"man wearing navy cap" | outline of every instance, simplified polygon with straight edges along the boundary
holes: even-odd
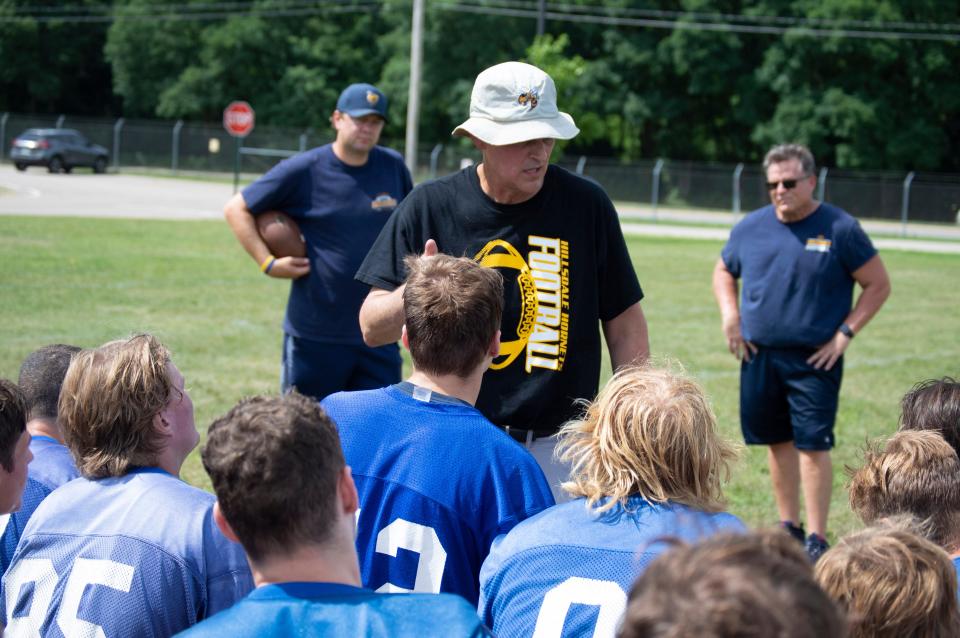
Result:
[[[337,134],[334,142],[287,159],[228,201],[223,212],[236,237],[257,264],[271,264],[266,275],[292,281],[284,323],[281,386],[284,391],[294,388],[318,400],[336,391],[373,389],[400,382],[401,362],[396,343],[374,348],[364,345],[357,317],[368,287],[352,278],[391,213],[412,188],[412,179],[399,153],[377,144],[388,114],[388,98],[371,84],[352,84],[342,91],[330,120]],[[257,231],[255,215],[278,209],[295,218],[307,244],[307,257],[280,257],[275,259]]]

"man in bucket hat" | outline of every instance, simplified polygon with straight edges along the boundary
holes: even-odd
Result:
[[[507,62],[487,69],[478,75],[471,96],[470,117],[452,133],[470,138],[482,154],[482,163],[416,187],[387,223],[355,277],[372,288],[360,311],[360,326],[368,346],[398,340],[403,322],[402,305],[405,255],[413,253],[465,255],[502,272],[505,284],[501,350],[485,375],[476,406],[485,416],[527,446],[544,470],[556,497],[561,497],[558,484],[569,472],[553,460],[554,435],[561,424],[577,415],[576,400],[593,398],[598,388],[602,347],[597,322],[601,322],[614,368],[647,358],[649,351],[646,321],[639,302],[644,297],[630,259],[612,202],[600,186],[548,162],[556,140],[573,138],[580,132],[569,115],[558,111],[554,81],[540,69],[520,62]]]

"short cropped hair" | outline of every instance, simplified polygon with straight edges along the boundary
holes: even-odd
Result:
[[[243,400],[209,426],[207,442],[201,453],[203,465],[210,477],[222,512],[252,560],[293,551],[300,545],[322,543],[331,535],[336,515],[339,476],[346,464],[335,425],[315,400],[292,392],[281,396],[257,396]]]
[[[65,344],[51,344],[38,349],[27,356],[21,364],[18,383],[25,395],[28,407],[28,419],[57,419],[58,403],[61,387],[72,357],[82,349],[78,347]]]
[[[809,560],[801,546],[781,530],[764,530],[743,534],[725,533],[710,537],[694,545],[678,545],[655,559],[633,585],[619,638],[763,638],[775,636],[781,638],[842,638],[845,634],[845,620],[837,606],[815,582]]]
[[[15,463],[14,459],[17,444],[26,427],[27,415],[27,408],[25,398],[20,388],[10,380],[0,378],[0,465],[8,472],[13,472]]]
[[[957,574],[947,553],[930,541],[909,530],[887,525],[880,525],[846,536],[820,558],[815,567],[815,576],[823,588],[848,614],[851,638],[883,638],[960,636],[960,614],[957,601]]]
[[[930,430],[939,432],[950,445],[960,454],[960,382],[948,376],[937,379],[929,379],[915,385],[912,390],[903,397],[901,403],[900,430]]]
[[[59,403],[59,418],[65,441],[77,463],[78,470],[87,478],[101,478],[123,476],[133,467],[154,464],[163,444],[163,435],[154,427],[154,417],[161,412],[171,399],[174,387],[167,368],[171,354],[154,336],[142,334],[127,339],[111,342],[95,349],[84,350],[74,356],[62,386]]]
[[[503,306],[503,283],[501,275],[494,269],[486,268],[467,258],[457,258],[442,254],[431,257],[408,256],[405,262],[409,274],[403,294],[403,306],[411,356],[414,365],[418,370],[439,375],[454,374],[462,378],[469,376],[483,360],[500,325]]]
[[[960,548],[960,459],[950,445],[937,432],[923,431],[904,431],[896,434],[889,439],[882,450],[875,446],[865,451],[864,465],[852,473],[849,488],[849,499],[852,510],[869,526],[881,518],[906,514],[924,522],[925,536],[950,552]]]
[[[561,487],[573,497],[586,497],[588,505],[604,512],[619,503],[624,506],[630,496],[638,495],[650,503],[676,502],[705,511],[719,511],[725,505],[721,483],[728,478],[730,462],[737,457],[737,448],[719,436],[715,416],[702,388],[694,381],[681,374],[644,365],[624,368],[616,373],[588,406],[582,420],[567,423],[560,430],[556,454],[571,467],[570,479]]]
[[[765,174],[771,165],[795,159],[800,161],[803,172],[805,176],[811,176],[815,174],[816,170],[815,160],[810,150],[806,146],[799,144],[781,144],[771,148],[767,153],[763,161],[763,169]]]

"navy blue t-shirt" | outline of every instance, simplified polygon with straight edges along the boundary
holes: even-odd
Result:
[[[243,191],[244,202],[254,215],[280,209],[295,218],[306,241],[311,270],[309,275],[292,282],[283,329],[292,336],[328,343],[363,344],[357,314],[370,288],[352,278],[396,205],[412,190],[412,179],[400,155],[393,150],[377,146],[371,150],[367,164],[359,167],[350,166],[337,159],[330,144],[310,150],[280,163]]]
[[[743,279],[741,302],[741,329],[745,340],[769,347],[816,347],[830,340],[851,310],[854,281],[852,274],[876,254],[876,250],[856,219],[839,208],[822,203],[814,213],[797,222],[784,223],[779,220],[772,205],[753,211],[734,227],[722,254],[723,263],[734,277]]]

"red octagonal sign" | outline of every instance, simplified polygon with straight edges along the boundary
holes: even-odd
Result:
[[[255,118],[255,113],[253,108],[245,101],[233,101],[223,110],[223,125],[228,133],[235,137],[245,137],[249,135],[254,128]]]

